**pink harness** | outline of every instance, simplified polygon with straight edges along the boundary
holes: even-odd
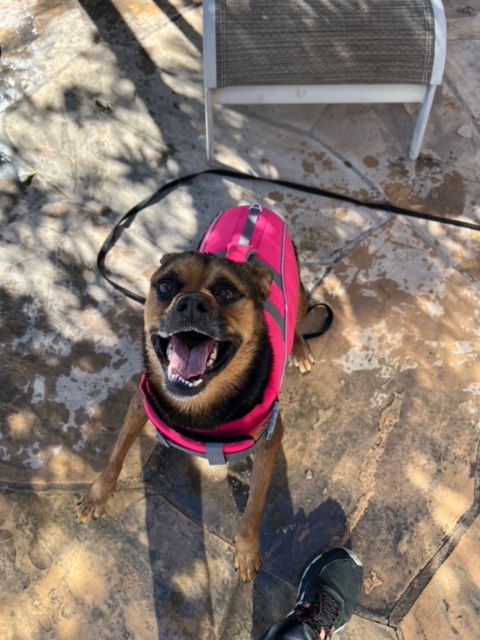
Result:
[[[146,415],[156,428],[158,437],[164,446],[172,446],[189,454],[207,458],[210,464],[223,464],[228,461],[240,459],[252,453],[263,437],[271,438],[274,429],[279,408],[278,395],[282,382],[287,360],[292,348],[297,314],[299,285],[297,264],[293,244],[284,221],[274,212],[257,205],[238,207],[221,212],[207,230],[199,246],[198,252],[213,254],[238,262],[253,261],[268,267],[273,275],[269,299],[264,304],[264,316],[273,353],[273,367],[261,403],[256,405],[245,417],[220,425],[210,432],[188,429],[192,437],[186,437],[168,426],[156,413],[154,399],[146,374],[143,374],[140,384]],[[270,415],[269,423],[262,436],[256,440],[252,437],[266,422]],[[213,435],[216,441],[211,441]]]

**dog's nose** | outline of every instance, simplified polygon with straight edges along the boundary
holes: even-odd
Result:
[[[192,320],[199,316],[202,317],[211,310],[211,306],[209,300],[203,296],[198,294],[185,294],[179,297],[175,305],[175,312],[183,316]]]

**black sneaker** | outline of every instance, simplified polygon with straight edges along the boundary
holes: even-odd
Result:
[[[303,623],[307,637],[312,639],[327,640],[342,628],[351,619],[359,597],[362,583],[363,571],[361,562],[351,551],[341,548],[336,548],[316,557],[307,567],[300,581],[296,604],[290,615]],[[315,635],[308,633],[304,626],[310,627],[314,631]]]

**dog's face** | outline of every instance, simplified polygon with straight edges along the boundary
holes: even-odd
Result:
[[[229,389],[238,386],[257,352],[259,330],[263,322],[262,306],[269,294],[272,276],[269,270],[257,264],[231,262],[213,255],[189,252],[165,255],[151,279],[151,286],[145,308],[145,351],[151,380],[176,405],[194,404],[198,409],[211,406],[215,398],[229,393]]]

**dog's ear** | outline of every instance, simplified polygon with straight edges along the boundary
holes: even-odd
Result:
[[[268,268],[256,263],[245,263],[250,272],[255,285],[258,301],[263,304],[270,294],[270,289],[273,278],[272,272]]]
[[[178,254],[179,253],[166,253],[161,257],[160,262],[161,267],[164,267],[175,258]]]

